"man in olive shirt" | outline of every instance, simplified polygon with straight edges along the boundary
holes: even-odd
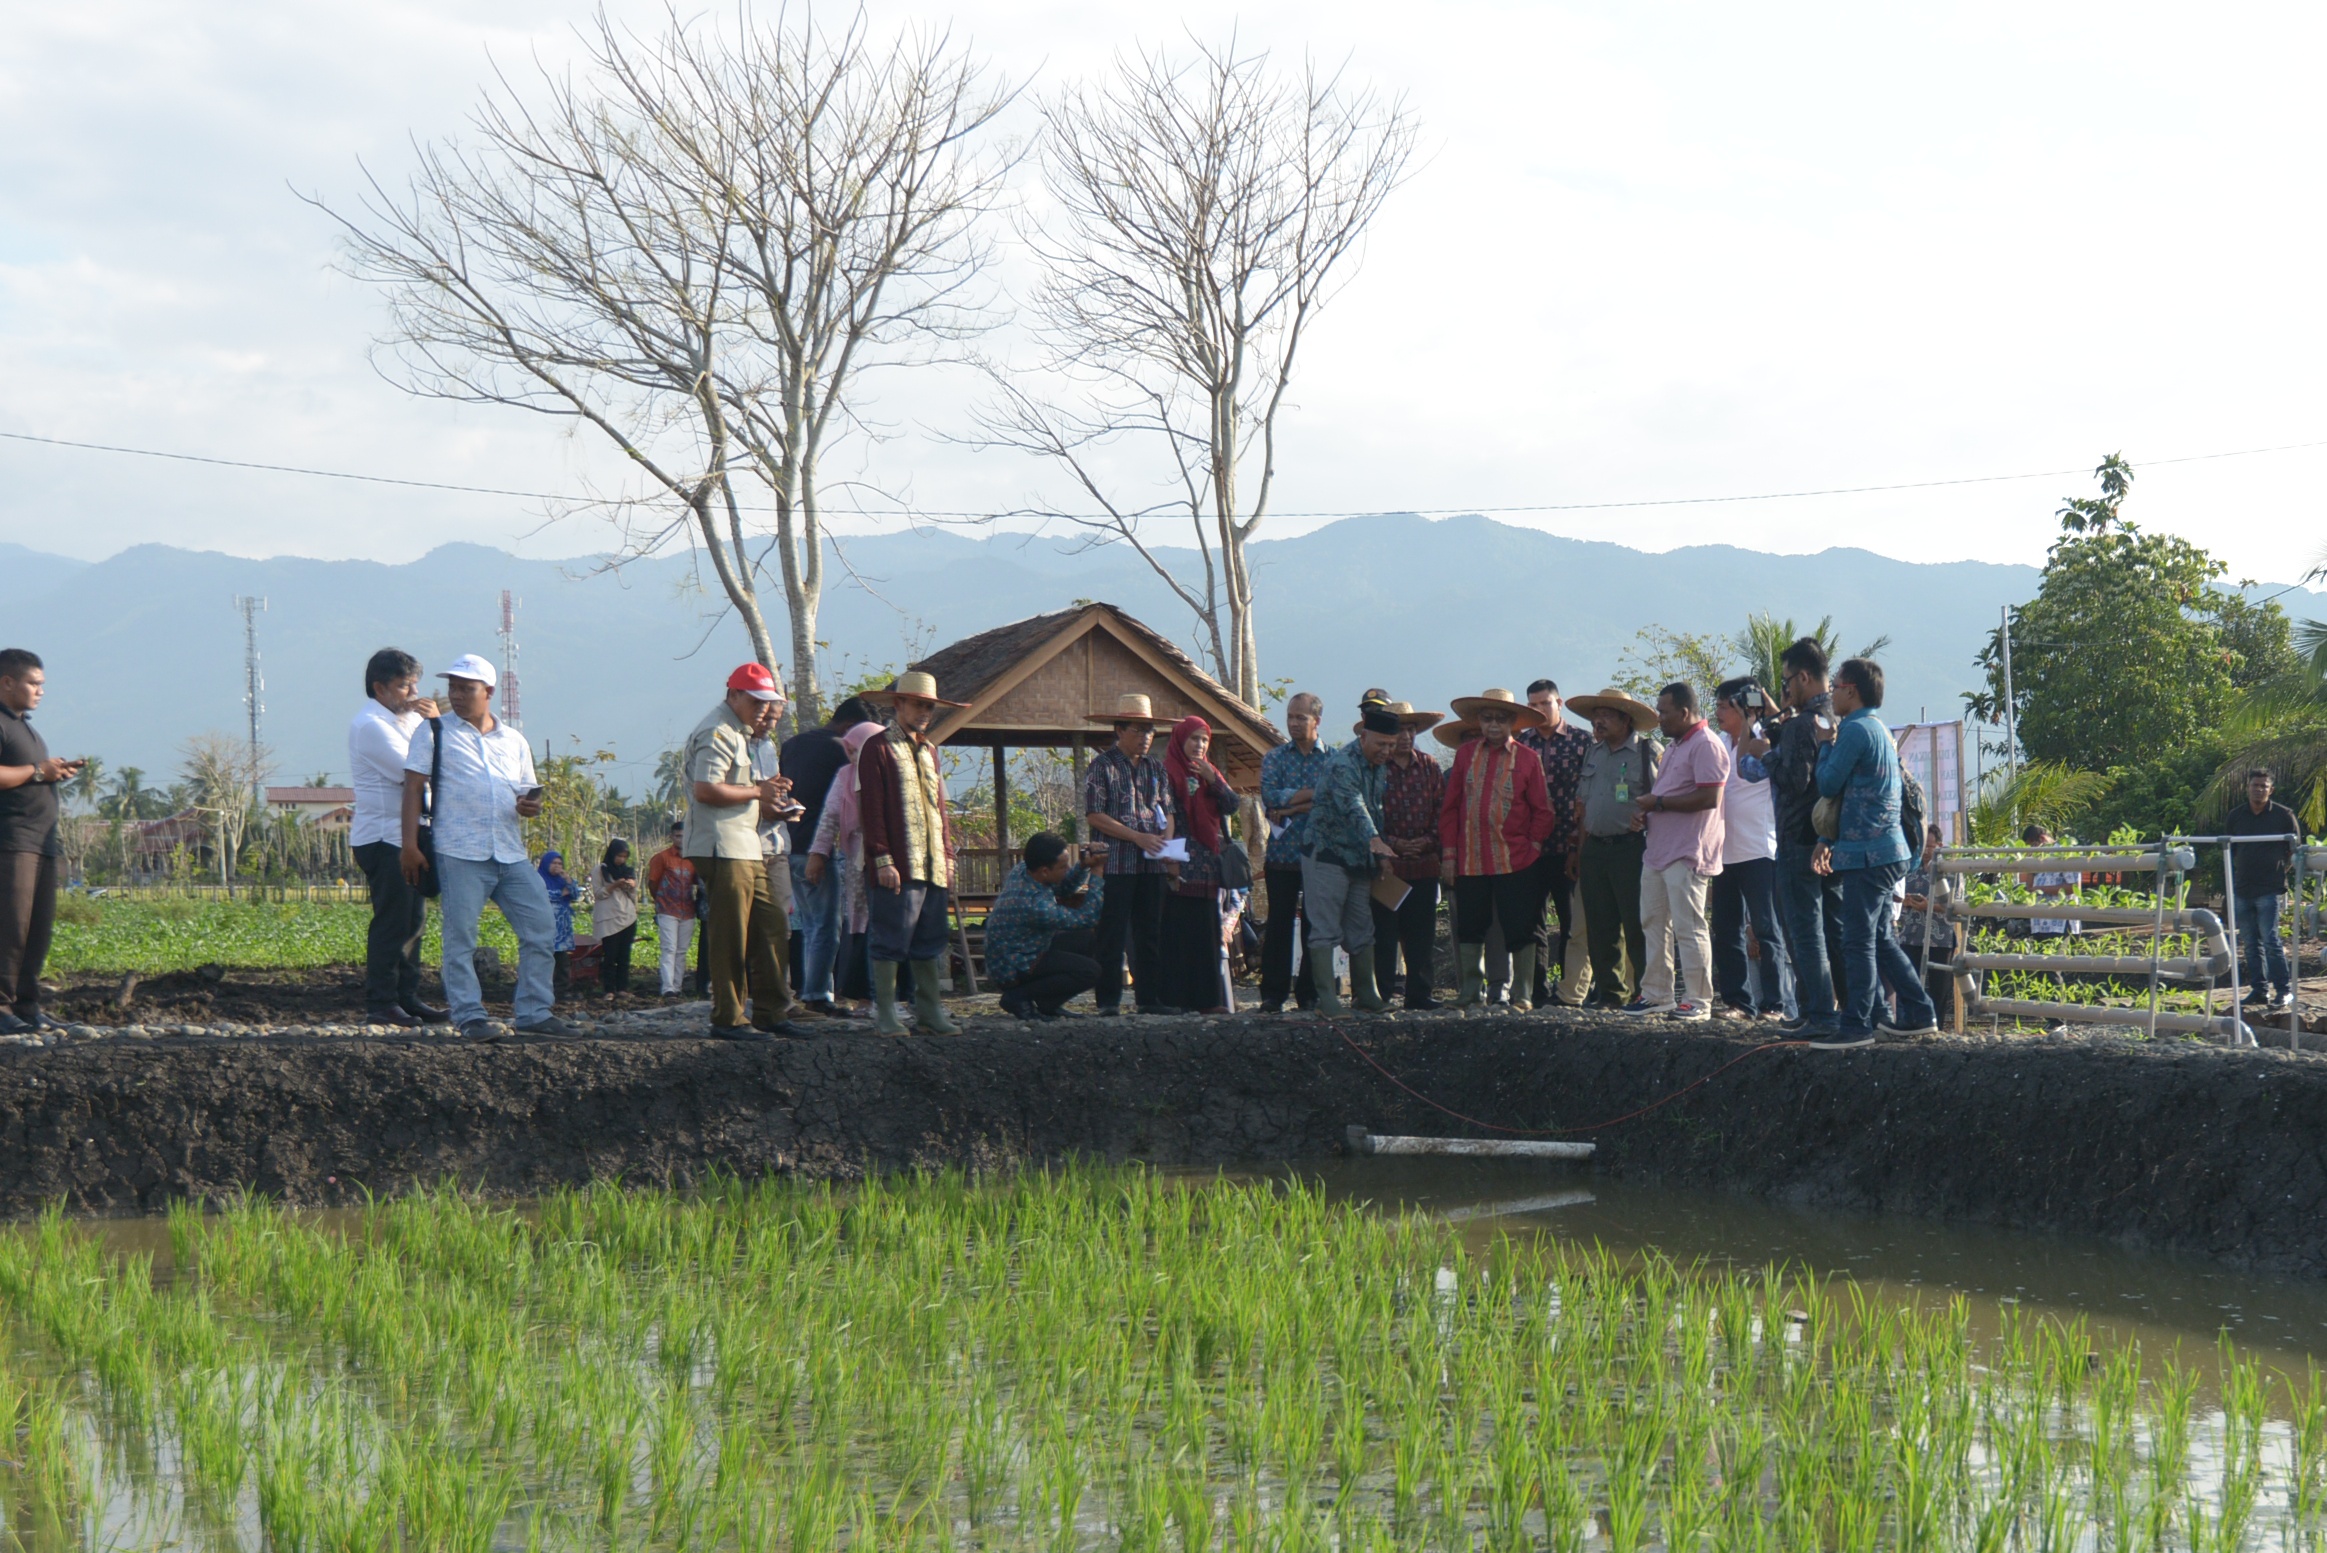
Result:
[[[1592,969],[1592,1004],[1621,1009],[1637,993],[1646,965],[1646,942],[1640,909],[1641,873],[1646,841],[1635,800],[1647,795],[1660,770],[1662,748],[1645,735],[1657,723],[1655,709],[1613,688],[1594,695],[1572,697],[1567,707],[1590,716],[1595,737],[1579,774],[1576,804],[1578,841],[1572,870],[1579,881]],[[1628,986],[1623,975],[1620,949],[1630,964],[1634,981]]]
[[[785,701],[771,671],[757,662],[740,666],[728,678],[725,699],[690,733],[683,756],[691,801],[684,833],[684,852],[704,880],[708,907],[703,952],[713,988],[712,1036],[724,1039],[748,1040],[809,1034],[788,1022],[793,1002],[783,962],[789,935],[786,915],[769,880],[761,831],[763,805],[772,810],[785,806],[791,783],[779,775],[761,777],[755,771],[752,747],[779,718]],[[749,1019],[745,1011],[747,989],[753,1007]]]
[[[62,1023],[41,1011],[39,981],[53,929],[59,855],[57,787],[80,770],[84,762],[51,757],[28,717],[42,699],[46,678],[40,658],[26,649],[0,649],[0,1001],[0,1035],[60,1028]]]

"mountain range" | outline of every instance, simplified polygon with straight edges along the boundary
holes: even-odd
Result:
[[[749,655],[745,635],[688,556],[648,559],[611,571],[591,560],[532,561],[479,545],[446,545],[409,564],[233,556],[147,544],[92,563],[0,544],[0,645],[28,645],[45,658],[50,693],[36,720],[54,750],[142,768],[151,786],[171,779],[189,735],[245,731],[242,623],[234,598],[262,595],[263,732],[278,783],[346,773],[345,734],[369,652],[393,642],[434,668],[469,650],[496,659],[500,591],[517,595],[524,728],[539,750],[616,753],[610,779],[633,794],[647,786],[657,753],[676,744],[716,698],[726,670]],[[1830,613],[1846,647],[1886,634],[1890,720],[1955,716],[1999,607],[2034,595],[2035,567],[1971,561],[1916,565],[1845,547],[1787,556],[1712,545],[1652,553],[1469,517],[1371,516],[1253,545],[1262,677],[1320,693],[1337,714],[1373,684],[1422,706],[1547,675],[1571,694],[1603,685],[1644,629],[1731,634],[1759,610],[1809,626]],[[918,530],[848,538],[829,567],[820,629],[828,681],[895,667],[978,630],[1096,598],[1119,605],[1196,652],[1192,617],[1130,550],[1027,535]]]

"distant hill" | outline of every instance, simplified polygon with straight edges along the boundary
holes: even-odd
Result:
[[[633,792],[711,703],[724,672],[747,653],[742,630],[698,587],[687,557],[635,563],[616,576],[587,563],[522,560],[485,547],[453,544],[406,565],[233,557],[146,545],[91,564],[0,545],[0,636],[43,653],[53,691],[38,719],[53,747],[167,779],[189,734],[243,728],[240,620],[230,599],[245,592],[270,600],[260,624],[268,740],[282,781],[345,773],[344,732],[368,653],[387,642],[407,647],[433,670],[464,650],[495,655],[499,590],[518,593],[525,729],[539,747],[615,750],[617,784]],[[1802,557],[1702,546],[1655,554],[1469,518],[1371,517],[1255,546],[1263,675],[1322,693],[1339,718],[1368,684],[1437,708],[1451,696],[1550,675],[1571,692],[1599,687],[1642,627],[1728,633],[1761,608],[1808,624],[1830,612],[1846,645],[1888,633],[1889,712],[1952,716],[1998,607],[2034,593],[2034,568],[1971,562],[1919,566],[1845,548]],[[833,567],[819,635],[830,644],[827,671],[846,677],[901,663],[970,632],[1088,598],[1116,603],[1194,649],[1190,618],[1132,553],[1059,540],[935,530],[850,539]]]

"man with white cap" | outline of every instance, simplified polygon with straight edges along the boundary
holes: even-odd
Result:
[[[452,715],[429,717],[416,729],[405,758],[400,862],[405,879],[418,889],[433,868],[439,886],[444,983],[452,1022],[470,1039],[490,1039],[495,1031],[485,1011],[474,959],[480,915],[488,899],[499,906],[520,943],[513,1022],[520,1033],[562,1038],[573,1033],[553,1012],[555,918],[543,880],[527,853],[521,822],[541,812],[541,792],[529,746],[521,734],[497,722],[490,709],[497,674],[488,659],[466,653],[440,673]],[[420,821],[425,799],[429,812],[430,855],[421,848]]]
[[[923,1032],[941,1035],[959,1034],[942,1005],[939,961],[946,952],[954,851],[947,813],[947,794],[935,744],[927,735],[940,706],[959,707],[940,698],[933,675],[909,669],[886,691],[864,693],[859,699],[893,707],[894,723],[885,735],[869,740],[858,753],[859,817],[867,869],[868,941],[878,1034],[904,1035],[896,1000],[900,965],[909,965],[915,1018]]]
[[[703,881],[708,909],[702,949],[712,988],[712,1035],[718,1039],[755,1040],[808,1034],[788,1021],[793,1003],[785,968],[790,930],[783,905],[771,883],[762,825],[789,804],[790,781],[755,764],[754,745],[779,718],[786,700],[771,670],[753,661],[737,667],[727,679],[725,696],[688,736],[682,756],[690,800],[683,850]]]

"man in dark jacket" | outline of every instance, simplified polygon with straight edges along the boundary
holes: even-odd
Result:
[[[841,902],[838,873],[828,871],[813,879],[806,866],[824,804],[835,775],[846,766],[848,758],[841,735],[872,718],[869,708],[855,696],[840,702],[826,723],[800,732],[782,743],[779,772],[791,782],[791,797],[803,807],[800,817],[790,822],[789,868],[792,882],[793,982],[808,1009],[837,1018],[847,1011],[833,999],[833,980],[840,953]]]
[[[1842,901],[1839,876],[1818,873],[1812,864],[1819,840],[1812,819],[1819,797],[1815,779],[1821,731],[1838,727],[1829,692],[1827,654],[1815,638],[1803,637],[1781,654],[1786,714],[1773,745],[1757,737],[1740,743],[1739,752],[1760,758],[1769,774],[1777,815],[1779,897],[1800,1012],[1785,1028],[1830,1027],[1838,1018],[1832,967],[1837,958]]]
[[[2246,774],[2246,802],[2232,809],[2224,829],[2230,836],[2262,838],[2230,845],[2235,929],[2243,945],[2243,975],[2249,985],[2246,1006],[2282,1011],[2292,1004],[2292,985],[2288,959],[2278,933],[2294,846],[2300,843],[2301,830],[2289,806],[2272,801],[2273,779],[2269,771],[2257,769]]]
[[[39,980],[53,931],[60,847],[58,787],[82,769],[83,761],[52,757],[28,719],[43,697],[46,676],[40,658],[28,650],[0,649],[0,1033],[15,1034],[60,1027],[60,1022],[41,1011]]]

